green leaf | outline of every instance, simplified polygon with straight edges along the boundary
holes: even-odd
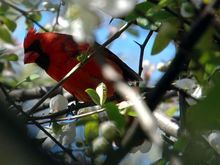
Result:
[[[3,60],[12,61],[17,61],[18,59],[18,55],[14,54],[4,54],[6,55],[1,55],[0,58],[0,60],[5,59]]]
[[[182,138],[179,138],[177,142],[175,142],[174,146],[174,150],[181,152],[183,152],[186,147],[187,146],[189,141],[188,140],[188,139],[184,137],[180,137]]]
[[[173,22],[169,22],[163,23],[163,24],[160,29],[155,39],[151,54],[153,55],[157,54],[167,47],[170,42],[175,38],[178,31],[179,23],[176,21],[171,21]]]
[[[91,122],[87,122],[85,125],[84,132],[85,139],[87,144],[90,144],[97,136],[98,138],[99,132],[99,123],[96,121],[89,121]]]
[[[91,88],[89,88],[84,91],[88,94],[95,104],[100,105],[100,100],[99,96],[95,90]]]
[[[167,116],[172,117],[173,117],[173,116],[177,111],[178,110],[177,106],[174,106],[172,107],[167,110],[165,111],[167,112],[165,112]]]
[[[197,42],[195,47],[199,50],[204,51],[211,51],[214,47],[214,46],[213,42],[208,42],[206,41],[211,41],[215,32],[214,29],[215,28],[211,26],[208,30],[206,30],[201,37],[198,42]]]
[[[28,19],[27,20],[26,18],[25,23],[27,27],[27,29],[28,29],[32,27],[33,27],[34,23]]]
[[[157,5],[160,6],[161,8],[164,7],[165,7],[174,2],[172,1],[174,0],[160,0],[159,4]]]
[[[120,109],[120,112],[122,115],[127,115],[132,117],[137,117],[137,113],[135,112],[132,106],[129,107],[126,107],[126,108]],[[120,108],[120,107],[119,107]]]
[[[6,25],[8,29],[12,32],[16,29],[17,25],[15,22],[6,17],[0,17],[0,20]]]
[[[220,118],[219,120],[220,113],[219,109],[220,105],[219,97],[220,89],[220,83],[219,74],[215,76],[218,76],[216,80],[215,81],[215,85],[208,94],[206,98],[194,106],[192,106],[188,111],[187,109],[186,120],[186,126],[188,129],[189,130],[198,132],[199,131],[210,129],[220,129]]]
[[[41,77],[39,76],[41,75],[34,73],[36,74],[32,74],[26,78],[26,80],[27,82],[31,82]]]
[[[127,21],[136,20],[138,25],[146,29],[157,30],[159,26],[160,26],[162,22],[165,22],[176,17],[172,15],[172,14],[166,11],[162,8],[156,4],[155,4],[148,1],[144,2],[137,4],[134,10],[129,15],[125,17],[125,21]]]
[[[78,125],[76,126],[84,125],[88,122],[94,121],[98,121],[99,119],[99,115],[98,114],[94,114],[92,115],[88,115],[90,116],[83,117],[77,120],[76,124]],[[91,112],[92,111],[89,107],[87,108],[83,108],[78,111],[78,115],[79,115]]]
[[[53,130],[54,134],[58,134],[62,129],[63,125],[56,123],[58,122],[53,122],[52,125],[52,132]]]
[[[106,103],[104,106],[105,110],[106,109],[108,116],[110,120],[114,121],[118,129],[122,132],[123,132],[125,127],[125,122],[126,124],[124,116],[121,114],[120,113],[118,107],[113,103]]]
[[[18,87],[20,85],[25,82],[31,82],[41,77],[40,76],[40,75],[35,73],[33,74],[31,74],[31,75],[27,77],[23,80],[17,83],[14,88]]]
[[[2,3],[0,5],[0,15],[5,15],[5,14],[8,10],[9,8],[10,7]]]
[[[180,9],[180,13],[183,17],[188,18],[192,17],[195,13],[195,10],[193,5],[191,4],[193,3],[187,2],[183,2],[181,5]]]
[[[83,63],[88,59],[88,55],[85,53],[83,53],[77,56],[77,60],[82,63]]]
[[[6,26],[2,25],[0,25],[0,39],[1,39],[6,42],[12,44],[14,43],[11,35]]]
[[[139,37],[140,35],[138,30],[133,28],[129,28],[128,27],[127,32],[135,37]]]
[[[38,22],[39,21],[41,20],[42,16],[40,12],[32,12],[28,14],[28,18],[29,17],[33,19]]]
[[[104,105],[105,102],[107,98],[107,88],[105,84],[103,83],[101,83],[97,86],[96,91],[98,95],[100,100],[99,101],[99,105],[102,105],[100,106]]]

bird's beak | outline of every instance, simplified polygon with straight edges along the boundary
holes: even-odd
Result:
[[[36,59],[40,56],[37,52],[29,51],[31,52],[26,52],[24,56],[24,64],[33,63],[35,63]]]

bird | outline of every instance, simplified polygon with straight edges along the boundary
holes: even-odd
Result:
[[[30,28],[28,31],[23,43],[24,51],[24,64],[35,63],[44,70],[45,70],[48,75],[55,80],[59,81],[75,66],[79,63],[78,56],[82,54],[88,54],[92,52],[96,52],[97,46],[101,46],[95,41],[94,44],[88,43],[77,43],[74,39],[72,35],[68,34],[52,32],[37,32],[34,28]],[[85,91],[86,89],[91,88],[95,89],[99,83],[103,82],[107,88],[107,97],[110,98],[115,94],[115,90],[113,86],[113,82],[111,82],[105,79],[102,73],[101,66],[97,63],[96,58],[93,56],[68,79],[62,84],[63,88],[73,95],[77,100],[85,102],[91,102],[91,98],[89,96]],[[102,55],[107,63],[111,65],[122,77],[124,81],[140,81],[141,79],[139,75],[134,71],[118,57],[112,52],[106,48],[103,48]]]

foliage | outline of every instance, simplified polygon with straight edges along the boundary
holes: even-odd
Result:
[[[24,99],[17,100],[23,109],[28,104],[28,110],[33,106],[33,102],[29,102],[30,99],[43,99],[42,91],[31,94],[27,92],[34,87],[40,85],[49,86],[55,82],[47,77],[40,69],[33,66],[25,67],[21,63],[23,56],[22,46],[15,38],[14,33],[18,28],[24,31],[33,26],[41,31],[51,31],[71,34],[79,42],[95,43],[94,32],[106,20],[102,12],[112,17],[110,24],[106,25],[106,29],[113,29],[125,23],[130,23],[134,25],[126,29],[131,35],[138,36],[146,35],[143,33],[139,34],[135,27],[139,27],[144,31],[154,31],[156,35],[150,52],[156,59],[158,54],[164,55],[163,50],[171,43],[175,45],[177,52],[185,57],[174,57],[174,62],[176,58],[183,59],[180,66],[174,66],[174,63],[161,61],[158,70],[164,72],[164,76],[160,81],[165,83],[155,83],[155,87],[148,92],[146,88],[148,82],[139,83],[139,88],[144,87],[141,97],[153,112],[155,107],[170,121],[179,128],[172,134],[164,125],[158,124],[162,133],[157,135],[163,138],[164,145],[160,149],[161,154],[157,154],[157,160],[152,160],[151,164],[171,164],[176,161],[185,164],[215,164],[219,161],[219,131],[220,117],[218,96],[220,92],[219,71],[220,56],[219,13],[218,5],[211,6],[214,1],[160,0],[149,0],[138,3],[134,0],[117,0],[111,1],[105,0],[79,1],[75,0],[69,1],[62,0],[54,1],[40,1],[21,0],[17,1],[11,0],[7,1],[1,0],[0,6],[0,85],[7,89],[6,97]],[[71,163],[75,160],[67,158],[65,154],[70,154],[71,149],[73,155],[83,155],[83,160],[76,156],[83,164],[102,163],[109,159],[119,162],[132,148],[141,144],[146,137],[138,126],[132,130],[132,122],[139,119],[134,107],[132,106],[131,101],[122,108],[117,104],[121,99],[112,102],[107,96],[108,90],[105,84],[101,83],[96,89],[89,88],[85,90],[94,103],[88,105],[76,101],[68,103],[65,97],[58,95],[51,99],[50,106],[50,113],[48,113],[49,103],[44,102],[43,108],[37,107],[33,112],[45,110],[41,113],[30,117],[24,120],[36,125],[37,120],[47,132],[55,138],[51,140],[42,130],[38,130],[37,138],[41,145],[48,148],[52,155],[65,164]],[[151,102],[149,97],[154,96],[156,89],[167,89],[160,106],[152,104],[157,98]],[[80,54],[77,58],[79,62],[85,62],[88,58],[86,54]],[[131,144],[125,143],[127,136],[135,136]],[[7,99],[13,110],[20,118],[17,108],[12,106],[11,99]],[[143,77],[146,81],[152,75],[147,75],[144,70]],[[141,48],[140,52],[144,52],[145,46],[136,42]],[[53,20],[49,21],[45,17],[48,13]],[[19,97],[12,95],[20,89]],[[58,146],[64,146],[61,151],[54,148]],[[115,84],[122,81],[112,79]],[[159,98],[165,93],[159,91]],[[193,30],[200,24],[205,25]],[[138,133],[133,135],[129,130]],[[203,20],[207,14],[209,19]],[[109,36],[114,36],[110,30]],[[172,79],[172,84],[166,83]],[[170,74],[170,67],[173,74]],[[207,21],[212,19],[216,21]]]

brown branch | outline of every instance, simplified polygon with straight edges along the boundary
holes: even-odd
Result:
[[[141,44],[137,42],[134,42],[139,45],[140,49],[139,65],[139,72],[138,73],[140,77],[143,69],[143,65],[142,67],[143,63],[143,61],[145,48],[152,35],[154,31],[152,30],[150,30],[146,38],[143,43],[144,44]]]

